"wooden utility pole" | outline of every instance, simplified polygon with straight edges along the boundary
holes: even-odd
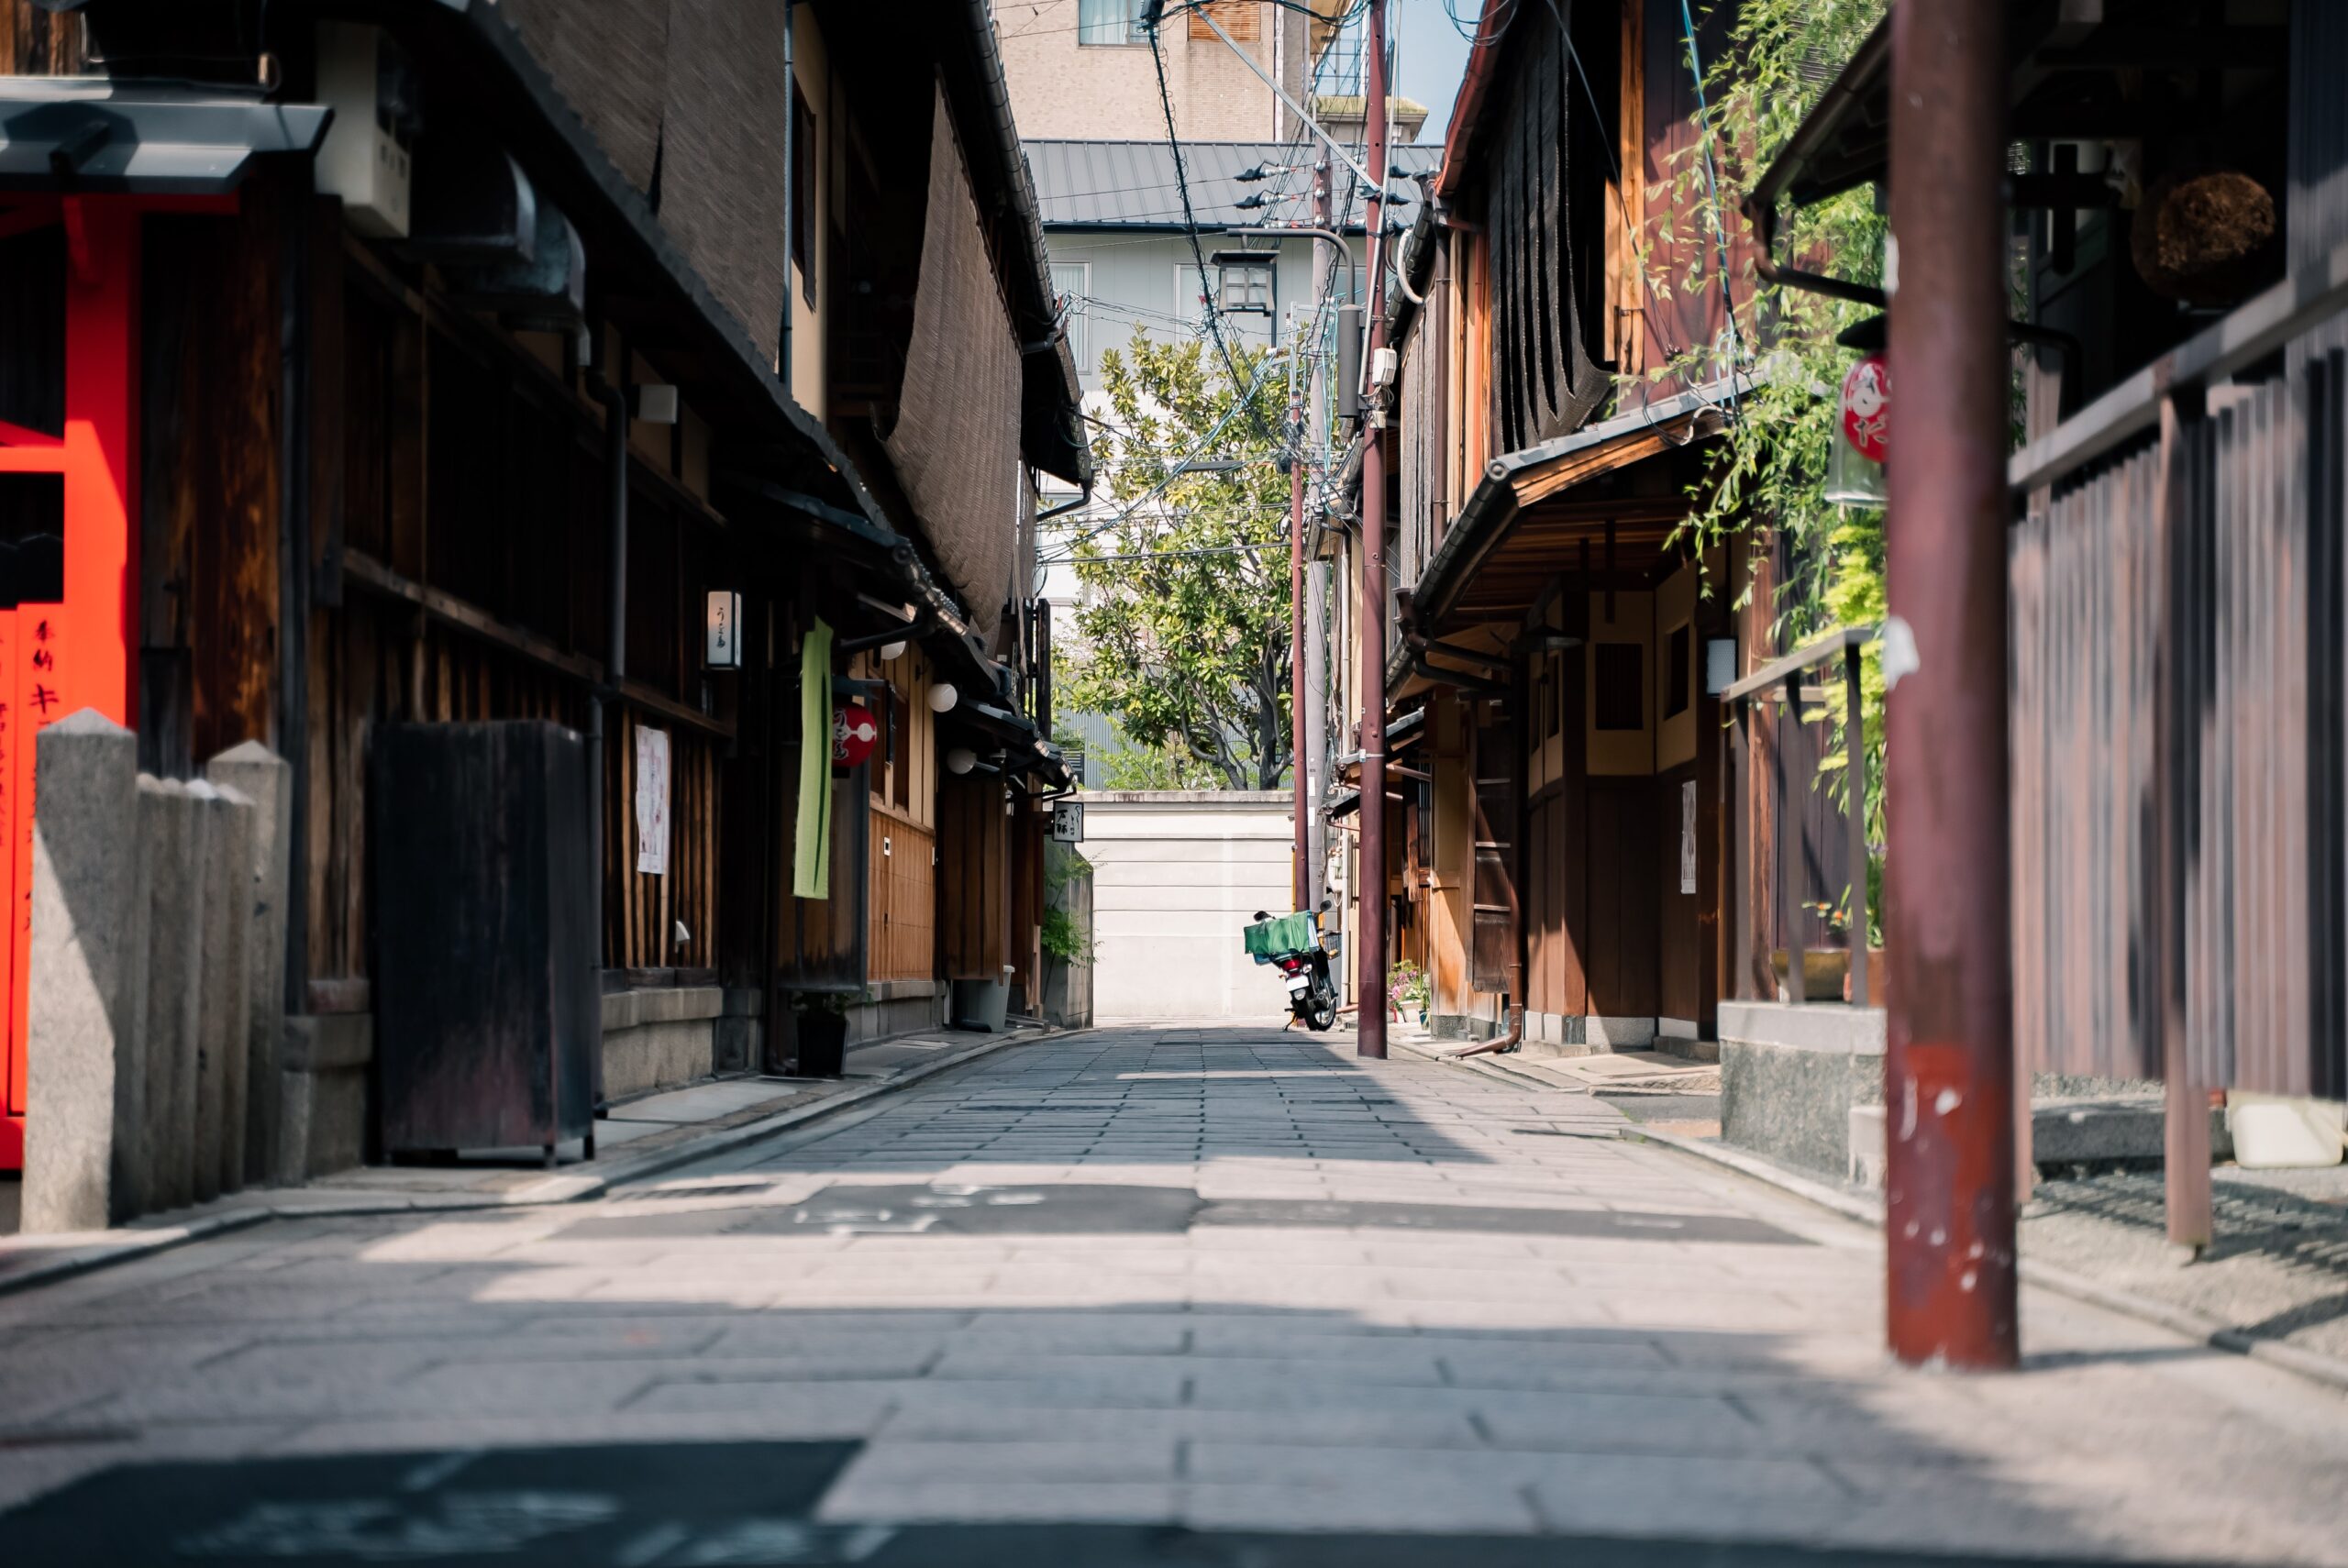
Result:
[[[1385,463],[1382,445],[1385,418],[1382,394],[1364,401],[1361,483],[1362,550],[1359,591],[1359,685],[1361,713],[1357,909],[1357,1052],[1362,1057],[1385,1058],[1387,1006],[1384,967],[1387,918],[1387,879],[1385,861],[1386,738],[1383,695],[1388,591],[1385,557]],[[1364,370],[1375,384],[1375,366],[1386,342],[1382,278],[1386,259],[1384,237],[1388,165],[1385,0],[1368,0],[1368,50],[1365,103],[1368,171],[1374,178],[1368,206],[1367,235],[1370,262],[1364,303],[1370,323]]]
[[[1888,862],[1885,933],[1899,972],[1889,996],[1886,1070],[1888,1334],[1892,1352],[1908,1364],[1991,1370],[2018,1364],[2013,1043],[2010,924],[2007,636],[2008,402],[2004,237],[2005,0],[1904,0],[1892,10],[1889,370],[1899,409],[1888,468],[1886,641]]]

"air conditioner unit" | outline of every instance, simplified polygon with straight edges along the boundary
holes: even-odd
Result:
[[[360,232],[375,237],[403,238],[409,233],[411,163],[416,129],[416,80],[406,58],[384,28],[354,23],[321,22],[317,31],[316,83],[319,101],[332,109],[335,116],[316,161],[316,188],[341,198],[348,221]]]

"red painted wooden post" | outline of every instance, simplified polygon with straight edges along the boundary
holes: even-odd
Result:
[[[21,1169],[25,1130],[35,738],[47,725],[85,707],[130,727],[137,701],[133,638],[138,610],[138,367],[140,201],[127,197],[66,197],[56,207],[65,232],[65,422],[61,440],[12,428],[0,432],[0,471],[62,475],[63,603],[0,609],[0,906],[7,911],[0,968],[0,1169]]]

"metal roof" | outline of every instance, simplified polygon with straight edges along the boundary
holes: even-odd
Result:
[[[148,83],[118,83],[104,78],[0,78],[0,189],[212,193],[231,189],[245,176],[255,155],[314,151],[331,116],[324,106],[264,103],[257,98]]]
[[[1187,182],[1192,212],[1202,233],[1279,222],[1311,222],[1310,199],[1276,201],[1264,209],[1239,209],[1237,202],[1259,192],[1273,197],[1309,191],[1310,176],[1301,172],[1249,182],[1236,176],[1260,164],[1281,166],[1311,163],[1315,154],[1301,142],[1182,142],[1183,182],[1178,182],[1172,146],[1166,140],[1030,140],[1025,145],[1047,229],[1111,229],[1180,232],[1185,227],[1181,183]],[[1413,176],[1433,172],[1441,160],[1441,147],[1412,144],[1390,149],[1390,167],[1404,171],[1389,187],[1412,198],[1390,204],[1392,216],[1406,226],[1415,220],[1419,204]],[[1361,232],[1364,204],[1357,199],[1346,228]],[[1341,179],[1335,187],[1341,200],[1351,183]]]

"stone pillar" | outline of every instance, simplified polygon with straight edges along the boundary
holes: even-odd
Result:
[[[181,1207],[195,1200],[195,1121],[202,1113],[199,1016],[205,816],[188,785],[140,776],[138,782],[140,847],[144,855],[149,888],[149,977],[145,1013],[148,1077],[145,1124],[154,1178],[146,1207],[155,1210]]]
[[[205,1112],[211,1121],[199,1129],[199,1188],[208,1182],[214,1193],[237,1191],[244,1186],[248,1133],[251,895],[253,868],[254,806],[234,787],[207,782],[194,788],[209,791],[204,880],[206,915],[201,938],[202,1024],[207,1082],[216,1086],[216,1101],[208,1094]]]
[[[243,1179],[253,1182],[299,1181],[301,1173],[281,1174],[279,1160],[283,1099],[281,1077],[285,1021],[284,966],[286,924],[291,895],[290,847],[291,767],[258,741],[248,741],[223,752],[205,766],[207,780],[225,790],[232,789],[251,802],[251,919],[247,938],[249,1019],[246,1050],[247,1097],[244,1116]]]
[[[144,1201],[146,1141],[142,1043],[145,912],[138,873],[137,740],[133,733],[85,709],[44,730],[36,743],[38,814],[34,824],[28,1050],[28,1073],[22,1226],[29,1233],[105,1229],[135,1216]]]

